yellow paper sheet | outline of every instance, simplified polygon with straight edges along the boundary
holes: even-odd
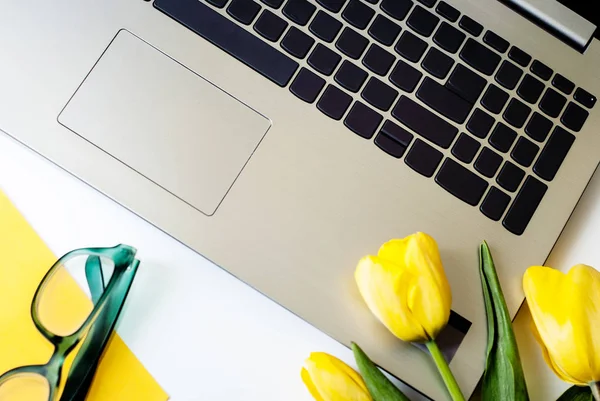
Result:
[[[53,347],[37,330],[31,318],[30,309],[33,296],[41,280],[57,258],[48,248],[6,196],[0,190],[0,375],[13,368],[21,366],[47,363],[53,352]],[[86,401],[166,401],[168,396],[135,356],[119,336],[115,334],[109,342],[99,365]],[[83,302],[87,297],[72,278],[69,282],[75,292],[80,292]],[[74,354],[68,359],[72,362]]]

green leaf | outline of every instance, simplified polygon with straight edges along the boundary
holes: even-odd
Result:
[[[556,401],[594,401],[594,399],[591,390],[588,386],[582,387],[577,386],[573,386],[565,391]]]
[[[410,401],[377,367],[357,344],[352,343],[352,349],[361,374],[374,401]]]
[[[491,254],[487,242],[482,242],[479,251],[480,270],[488,327],[488,339],[485,369],[482,386],[482,400],[521,401],[529,400],[523,371],[509,313],[506,304]]]

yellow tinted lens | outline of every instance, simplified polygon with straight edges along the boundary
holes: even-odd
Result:
[[[115,267],[109,259],[90,257],[83,255],[68,260],[56,270],[54,274],[46,280],[37,299],[37,314],[42,326],[54,334],[61,336],[66,336],[74,333],[82,326],[93,310],[95,303],[108,284]]]
[[[19,374],[10,378],[6,381],[0,384],[0,401],[49,401],[50,389],[48,381],[42,376],[35,374]]]

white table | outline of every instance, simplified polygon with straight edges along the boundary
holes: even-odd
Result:
[[[175,401],[212,400],[311,401],[298,375],[303,362],[311,351],[327,351],[353,365],[352,354],[348,349],[127,210],[12,139],[0,133],[0,187],[12,200],[54,252],[59,256],[74,248],[88,246],[107,246],[124,242],[136,246],[142,262],[117,330],[132,350]],[[557,267],[566,268],[577,262],[600,266],[600,253],[597,249],[600,238],[600,176],[590,186],[552,255],[550,262]],[[546,366],[529,330],[530,320],[527,309],[523,308],[515,323],[532,400],[553,400],[568,386],[556,379]]]

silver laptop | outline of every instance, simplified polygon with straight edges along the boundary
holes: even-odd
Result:
[[[369,313],[357,290],[352,273],[360,257],[375,252],[384,241],[422,230],[437,238],[453,292],[452,319],[443,340],[453,370],[465,393],[471,394],[482,373],[486,340],[486,323],[477,264],[477,246],[484,238],[491,246],[511,314],[522,304],[521,276],[527,266],[543,263],[600,161],[600,110],[594,95],[600,93],[600,42],[592,38],[595,26],[555,1],[518,1],[509,5],[490,0],[80,0],[4,1],[0,18],[0,128],[344,344],[357,341],[380,366],[433,400],[448,398],[432,364],[418,348],[399,342]]]

